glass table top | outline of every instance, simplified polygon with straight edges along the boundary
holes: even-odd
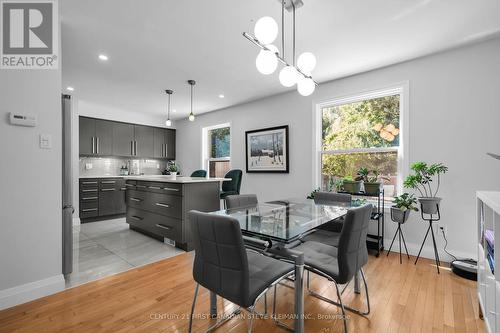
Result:
[[[297,198],[261,203],[255,206],[244,207],[235,209],[218,211],[211,213],[218,215],[229,216],[239,221],[242,233],[246,235],[288,243],[297,239],[302,235],[315,228],[323,224],[345,215],[350,205],[346,203],[316,204],[314,200]]]

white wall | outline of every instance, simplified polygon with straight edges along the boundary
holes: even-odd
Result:
[[[54,292],[64,288],[64,280],[62,274],[62,207],[61,203],[62,173],[61,74],[61,70],[0,70],[0,150],[2,162],[0,164],[0,272],[0,309]],[[38,116],[38,126],[33,128],[9,125],[7,115],[10,112],[34,114]],[[43,133],[52,135],[52,149],[39,149],[39,135]]]
[[[85,116],[97,118],[131,123],[151,126],[164,127],[166,119],[165,115],[154,115],[147,113],[135,112],[114,107],[91,102],[92,101],[83,100],[74,95],[72,98],[72,152],[73,188],[73,205],[75,208],[75,212],[73,216],[75,225],[79,223],[79,136],[79,116]],[[175,121],[173,121],[171,128],[177,127]]]
[[[225,122],[231,122],[232,158],[232,167],[245,170],[245,130],[289,124],[290,128],[290,174],[244,174],[241,193],[256,193],[261,201],[297,196],[305,196],[312,188],[312,113],[316,103],[329,99],[372,90],[408,80],[410,92],[409,111],[410,122],[409,135],[409,161],[444,162],[451,169],[444,177],[440,194],[444,199],[442,203],[442,223],[448,228],[449,249],[460,255],[476,257],[475,191],[479,189],[500,190],[499,162],[485,156],[487,151],[500,152],[498,133],[500,114],[497,97],[500,86],[500,39],[493,40],[334,81],[320,85],[311,97],[301,97],[295,91],[198,116],[195,122],[181,121],[177,123],[177,156],[182,168],[188,172],[201,167],[201,128]],[[424,236],[426,225],[414,214],[404,229],[410,252],[416,254]],[[395,230],[393,223],[388,221],[386,225],[386,247]],[[427,246],[422,254],[427,257],[433,257],[431,247]],[[261,80],[278,79],[263,76]],[[444,244],[439,236],[440,247]],[[336,60],[330,59],[333,67]]]

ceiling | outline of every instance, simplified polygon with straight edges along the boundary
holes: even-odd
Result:
[[[168,0],[63,0],[61,4],[62,19],[63,85],[75,87],[74,94],[77,98],[105,106],[143,113],[164,114],[166,109],[165,89],[174,89],[172,107],[177,110],[172,119],[187,117],[189,110],[189,92],[188,79],[196,79],[194,113],[199,114],[284,92],[276,73],[268,76],[261,75],[255,68],[255,59],[259,50],[241,35],[243,31],[253,32],[254,21],[263,16],[272,16],[280,23],[281,7],[277,0],[184,0],[180,1]],[[500,34],[500,0],[380,0],[376,1],[356,0],[304,0],[304,6],[297,11],[297,52],[310,51],[316,55],[318,64],[313,74],[316,81],[324,82],[396,63]],[[106,63],[98,59],[98,54],[105,54],[110,58]]]

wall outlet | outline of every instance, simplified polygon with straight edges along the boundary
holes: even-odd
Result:
[[[447,230],[447,225],[445,224],[441,224],[440,226],[439,224],[439,230],[441,234],[443,231],[446,237],[448,235]]]
[[[87,170],[91,170],[93,167],[92,163],[86,163],[85,166],[86,171]]]
[[[157,169],[160,169],[160,164],[157,164]]]

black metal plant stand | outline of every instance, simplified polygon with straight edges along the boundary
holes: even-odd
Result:
[[[389,256],[391,250],[397,234],[398,236],[399,234],[399,250],[400,264],[402,264],[402,258],[401,239],[402,239],[408,259],[410,259],[403,233],[401,227],[401,223],[400,223],[394,219],[392,209],[391,210],[391,220],[397,223],[398,223],[398,225],[396,233],[395,233],[389,249],[387,253],[387,256]],[[403,221],[407,220],[406,219],[406,214],[410,212],[408,210],[403,213],[404,214]]]
[[[437,208],[437,219],[433,219],[433,214],[429,214],[430,218],[425,218],[424,215],[421,204],[421,215],[423,220],[429,222],[429,226],[428,228],[420,249],[417,257],[415,261],[415,265],[416,265],[424,245],[427,237],[429,233],[430,230],[431,232],[435,256],[436,265],[438,274],[440,274],[439,265],[440,267],[440,261],[438,252],[434,233],[432,223],[440,220],[440,213],[439,206],[440,205],[436,204]]]

